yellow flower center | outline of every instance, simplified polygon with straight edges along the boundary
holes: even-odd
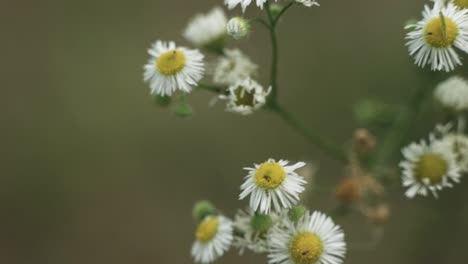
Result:
[[[439,17],[435,18],[428,22],[426,26],[424,31],[425,35],[425,40],[427,44],[435,48],[446,48],[452,45],[455,41],[459,31],[458,26],[450,18],[443,16],[445,17]]]
[[[322,255],[323,251],[323,244],[320,238],[315,233],[309,232],[303,232],[295,236],[292,240],[289,247],[290,251],[290,255],[296,264],[315,264],[319,260]]]
[[[235,102],[237,106],[253,106],[254,104],[254,94],[252,90],[252,92],[248,92],[247,90],[240,86],[234,91],[234,93],[236,98],[236,102]]]
[[[209,242],[216,234],[218,230],[219,220],[215,217],[211,217],[199,224],[195,234],[197,240],[204,243]]]
[[[255,181],[256,185],[262,188],[267,189],[275,189],[283,183],[286,174],[282,166],[277,163],[273,162],[265,162],[259,166],[255,173]]]
[[[185,67],[186,59],[185,55],[182,51],[175,49],[162,54],[157,58],[156,63],[159,72],[165,75],[174,75],[178,73]]]
[[[468,0],[454,0],[455,5],[456,5],[461,8],[468,8]]]
[[[416,164],[415,169],[415,177],[421,181],[425,179],[429,180],[431,184],[435,184],[440,183],[443,179],[444,175],[446,175],[448,169],[448,165],[446,161],[438,154],[432,153],[424,154]]]

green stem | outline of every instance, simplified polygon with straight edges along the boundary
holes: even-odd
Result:
[[[381,166],[385,165],[385,162],[391,162],[395,155],[401,148],[405,141],[412,124],[419,114],[425,101],[432,93],[431,85],[434,87],[433,78],[427,78],[427,76],[423,76],[423,81],[417,90],[413,94],[407,103],[407,106],[402,109],[399,115],[395,120],[393,126],[384,138],[384,140],[377,155],[377,158],[374,167],[378,169]]]
[[[254,23],[255,22],[260,24],[264,26],[270,31],[272,30],[272,29],[269,23],[267,22],[263,19],[259,17],[256,17],[249,20],[250,23]]]
[[[268,0],[266,3],[266,10],[267,14],[270,24],[270,34],[272,45],[272,60],[270,80],[271,89],[271,93],[269,101],[269,105],[274,105],[277,103],[278,91],[277,83],[278,75],[278,60],[279,62],[278,53],[278,44],[275,25],[276,26],[275,20],[271,12],[270,6],[270,2]]]
[[[281,17],[289,8],[293,6],[295,2],[293,1],[292,1],[289,3],[284,7],[282,9],[278,15],[276,17],[273,22],[273,24],[275,27]]]
[[[280,116],[284,121],[298,132],[303,135],[306,139],[317,147],[325,153],[338,160],[338,161],[347,162],[347,158],[345,154],[342,150],[338,148],[332,143],[326,140],[321,136],[313,131],[308,129],[302,122],[287,110],[279,105],[275,104],[276,105],[271,105],[269,109]]]
[[[221,87],[213,85],[211,85],[204,83],[198,83],[198,84],[197,88],[211,92],[219,94],[223,93],[223,92],[225,89]]]
[[[292,1],[281,10],[279,14],[275,17],[272,15],[270,7],[270,1],[266,1],[266,11],[268,18],[270,24],[265,26],[269,29],[272,46],[272,59],[270,80],[271,88],[271,93],[267,104],[267,108],[277,114],[289,125],[309,140],[313,144],[326,153],[340,161],[346,162],[347,158],[344,152],[337,148],[331,143],[327,141],[319,135],[309,129],[298,119],[284,108],[278,104],[278,72],[279,54],[278,41],[276,31],[276,26],[280,18],[294,3],[294,1]],[[262,19],[257,21],[265,23]]]

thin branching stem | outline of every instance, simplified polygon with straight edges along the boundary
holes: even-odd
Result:
[[[277,82],[278,76],[278,64],[279,60],[278,43],[277,39],[276,30],[275,18],[274,18],[270,8],[270,2],[267,0],[265,9],[270,23],[270,31],[269,29],[272,45],[272,60],[270,80],[271,90],[272,88],[269,103],[271,105],[276,104],[278,95],[278,86]]]
[[[286,122],[290,126],[299,133],[303,135],[306,139],[327,154],[339,161],[346,162],[347,160],[346,154],[340,148],[335,146],[332,142],[328,141],[320,135],[309,129],[296,117],[285,108],[278,104],[277,94],[278,86],[277,82],[278,74],[278,43],[275,28],[278,19],[295,3],[292,2],[285,6],[275,19],[271,12],[269,2],[267,1],[266,7],[268,18],[268,22],[260,18],[254,18],[249,21],[252,22],[257,22],[264,26],[270,33],[272,44],[272,61],[270,81],[271,83],[272,91],[265,109],[270,110],[276,114]],[[219,86],[203,83],[199,83],[197,88],[218,94],[222,94],[225,89]]]
[[[273,107],[268,108],[279,115],[286,123],[297,131],[304,136],[307,140],[313,144],[325,153],[339,161],[345,162],[347,161],[347,157],[343,151],[334,144],[323,137],[314,131],[308,128],[296,117],[283,107],[279,105],[276,105]]]
[[[197,88],[200,89],[204,90],[218,94],[221,94],[225,89],[219,86],[212,85],[204,83],[198,83],[198,84]]]
[[[273,24],[275,27],[281,17],[289,8],[293,6],[295,2],[293,1],[292,1],[289,3],[284,7],[282,9],[278,15],[276,17],[273,22]]]
[[[400,113],[395,120],[392,127],[384,137],[382,144],[378,153],[374,167],[377,169],[382,166],[387,162],[393,161],[394,157],[402,146],[413,123],[421,111],[425,101],[427,100],[432,93],[431,85],[433,85],[434,75],[430,78],[424,77],[422,82],[418,88],[407,102],[406,106],[402,108]]]
[[[256,17],[249,20],[250,23],[258,23],[265,27],[270,31],[272,30],[272,29],[269,23],[263,19],[259,17]]]
[[[309,129],[297,118],[285,108],[279,105],[278,100],[278,74],[279,52],[277,35],[276,30],[276,25],[280,18],[289,8],[293,6],[294,2],[293,0],[281,10],[279,14],[275,17],[273,15],[270,8],[270,1],[266,1],[266,11],[269,23],[268,27],[272,44],[272,59],[270,80],[271,90],[272,88],[266,108],[279,115],[285,122],[299,133],[303,135],[306,139],[327,154],[339,161],[346,162],[347,160],[346,154],[338,147],[336,147],[333,143],[328,141],[317,133]],[[266,22],[263,20],[259,20],[260,21]]]

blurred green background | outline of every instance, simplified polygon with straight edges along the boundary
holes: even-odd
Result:
[[[192,263],[189,252],[195,227],[191,215],[192,203],[199,199],[210,199],[230,217],[237,208],[247,206],[247,201],[238,201],[239,188],[245,173],[241,168],[271,158],[314,161],[321,165],[317,180],[322,185],[334,185],[343,174],[343,168],[316,149],[275,116],[266,112],[244,117],[224,112],[222,104],[211,107],[207,104],[214,96],[203,91],[193,93],[190,99],[196,114],[190,119],[176,118],[170,111],[155,106],[142,79],[142,68],[148,57],[146,51],[155,39],[172,40],[188,46],[181,36],[182,30],[194,12],[205,12],[215,5],[222,5],[222,0],[40,0],[2,0],[0,6],[2,95],[1,100],[2,137],[0,192],[0,263],[114,263]],[[280,101],[317,131],[327,135],[339,144],[345,144],[358,124],[352,119],[352,105],[362,97],[376,97],[388,102],[405,102],[417,82],[417,71],[404,46],[403,22],[412,17],[419,18],[424,1],[321,0],[321,8],[293,8],[279,26],[281,59],[280,70]],[[465,263],[468,258],[466,239],[468,235],[467,180],[453,190],[444,191],[440,199],[405,199],[401,187],[392,188],[387,195],[393,206],[393,216],[386,227],[384,240],[369,251],[356,246],[370,238],[369,230],[362,217],[356,214],[337,220],[345,229],[350,247],[346,263],[415,264]],[[255,26],[248,41],[231,42],[230,47],[239,46],[261,66],[260,80],[266,86],[269,72],[270,50],[268,35],[262,28]],[[336,204],[331,194],[316,193],[306,202],[311,208],[326,211]],[[241,258],[233,251],[217,263],[266,263],[265,257],[247,254]],[[434,124],[419,119],[413,134],[422,135]],[[257,8],[250,7],[246,17],[261,14]],[[240,14],[239,8],[228,14]]]

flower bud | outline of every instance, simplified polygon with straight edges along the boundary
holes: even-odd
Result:
[[[271,228],[273,224],[273,220],[272,219],[269,215],[263,214],[255,213],[251,220],[251,225],[254,230],[262,234],[263,234],[267,233],[270,228]]]
[[[376,144],[376,140],[374,136],[366,129],[360,128],[362,129],[358,129],[354,132],[353,141],[353,151],[359,155],[366,155],[373,151],[375,148]]]
[[[270,8],[270,12],[275,19],[281,12],[283,8],[283,6],[279,4],[275,3],[271,4],[269,8]]]
[[[296,223],[297,221],[303,217],[306,211],[306,208],[302,206],[293,206],[288,212],[288,216],[290,220]]]
[[[229,20],[226,27],[227,29],[228,34],[232,37],[237,40],[244,38],[249,34],[250,30],[250,23],[245,19],[241,17],[234,17]]]
[[[195,219],[195,220],[199,221],[203,220],[206,216],[213,215],[217,214],[218,212],[211,202],[205,200],[201,200],[196,202],[193,208],[193,216]]]

